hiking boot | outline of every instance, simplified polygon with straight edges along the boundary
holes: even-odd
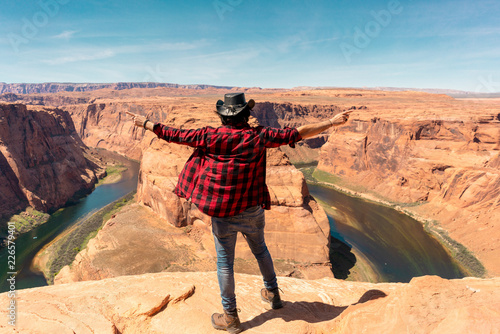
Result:
[[[271,290],[268,290],[264,287],[261,291],[261,297],[263,301],[268,302],[269,302],[273,310],[274,309],[278,309],[283,307],[279,292],[279,288],[277,287]]]
[[[221,330],[225,330],[232,334],[240,333],[242,330],[239,318],[236,309],[232,311],[228,311],[224,310],[224,313],[220,314],[221,313],[214,313],[212,316],[212,324],[215,329]]]

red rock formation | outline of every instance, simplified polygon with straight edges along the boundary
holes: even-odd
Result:
[[[67,112],[57,109],[46,109],[41,111],[27,110],[26,106],[18,104],[16,105],[0,105],[0,214],[7,215],[22,209],[29,205],[38,210],[46,212],[52,211],[64,205],[69,201],[91,191],[97,181],[96,172],[102,172],[99,167],[85,158],[83,151],[85,146],[78,137],[70,116]]]
[[[344,281],[328,278],[317,280],[303,280],[285,277],[277,278],[283,292],[284,308],[275,311],[260,300],[261,278],[256,276],[235,274],[236,292],[240,318],[245,332],[252,333],[386,333],[390,334],[409,333],[497,333],[500,326],[500,280],[467,278],[459,280],[446,280],[433,276],[416,277],[409,284],[393,283],[376,284]],[[210,318],[212,313],[221,310],[219,289],[215,272],[201,273],[162,273],[119,277],[97,281],[81,282],[21,290],[16,292],[16,327],[12,328],[8,323],[8,306],[11,300],[6,292],[0,295],[0,332],[37,333],[74,333],[125,334],[147,333],[152,334],[169,332],[182,333],[221,333],[211,327]]]
[[[242,89],[257,102],[255,116],[267,125],[295,126],[328,118],[338,110],[354,110],[350,123],[338,130],[324,147],[319,168],[343,177],[345,182],[356,185],[398,202],[427,201],[411,210],[425,218],[442,222],[442,227],[456,239],[475,252],[485,263],[488,269],[498,264],[498,249],[500,244],[496,224],[498,220],[497,177],[500,163],[498,137],[499,111],[498,100],[457,100],[447,96],[412,92],[386,92],[350,89],[295,91],[261,91],[257,89]],[[153,143],[144,159],[151,165],[143,164],[144,173],[141,177],[142,182],[156,182],[140,190],[149,206],[171,221],[185,223],[185,209],[173,198],[162,201],[172,195],[159,189],[173,189],[177,174],[190,151],[177,151],[156,143],[153,135],[134,128],[124,114],[125,110],[147,115],[156,120],[182,127],[190,127],[208,125],[216,126],[218,122],[211,114],[214,101],[223,96],[224,90],[213,88],[191,90],[184,88],[130,89],[115,91],[108,88],[92,92],[63,92],[54,94],[50,103],[59,103],[58,96],[76,100],[83,98],[93,103],[65,105],[72,116],[79,133],[87,145],[108,148],[137,159]],[[294,161],[314,160],[314,151],[323,144],[327,135],[321,135],[298,146],[295,150],[283,149]],[[161,165],[155,166],[153,150],[159,150],[168,158]],[[191,216],[203,219],[195,210],[189,210]],[[43,101],[50,101],[46,94]]]

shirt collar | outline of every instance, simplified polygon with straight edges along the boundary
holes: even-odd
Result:
[[[223,125],[223,127],[230,129],[243,129],[248,128],[250,127],[248,123],[247,122],[243,122],[235,125],[229,124]]]

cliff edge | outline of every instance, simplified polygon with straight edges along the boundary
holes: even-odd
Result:
[[[457,280],[447,280],[434,276],[415,277],[409,284],[395,283],[371,283],[349,282],[328,278],[310,281],[284,277],[277,278],[283,291],[284,309],[274,310],[260,300],[261,277],[241,274],[236,274],[236,291],[242,324],[246,333],[452,333],[499,333],[500,323],[500,278],[484,279],[468,278]],[[11,328],[6,321],[0,322],[0,333],[11,329],[15,333],[92,333],[109,334],[146,333],[222,333],[213,329],[210,322],[211,313],[221,311],[219,291],[215,272],[199,273],[161,273],[130,276],[28,289],[18,291],[15,299],[17,310],[15,327]],[[0,316],[7,320],[9,299],[7,292],[0,295]]]

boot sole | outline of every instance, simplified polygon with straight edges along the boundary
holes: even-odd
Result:
[[[244,329],[240,328],[229,328],[216,325],[213,321],[213,318],[211,321],[213,327],[218,330],[223,330],[228,331],[226,332],[233,334],[237,334],[239,333]]]

